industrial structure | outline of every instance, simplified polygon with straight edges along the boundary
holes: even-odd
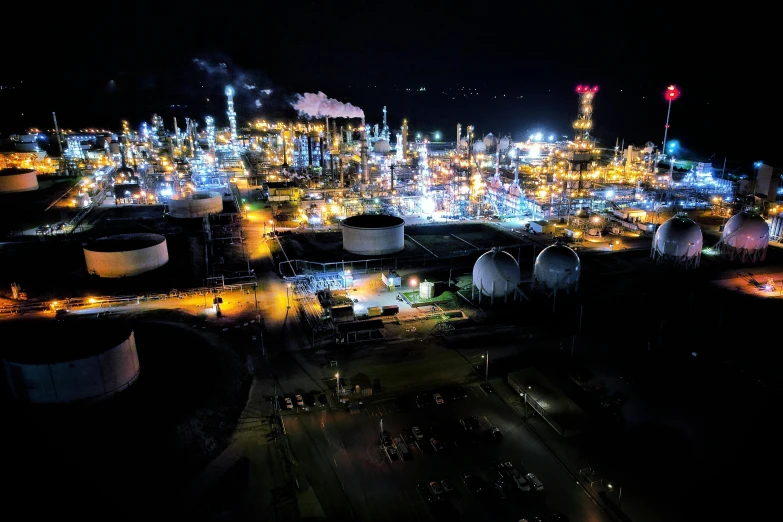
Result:
[[[533,288],[548,295],[556,294],[557,292],[572,293],[578,291],[581,274],[581,261],[578,255],[574,250],[563,244],[554,244],[543,249],[536,258],[533,271]]]
[[[703,235],[701,229],[697,223],[689,218],[679,215],[668,220],[656,230],[651,251],[651,258],[657,263],[664,263],[682,267],[688,269],[696,268],[700,265],[703,243]]]
[[[0,171],[0,194],[33,191],[39,188],[37,177],[38,173],[35,169],[13,168],[5,168]]]
[[[83,249],[88,273],[104,278],[119,278],[135,276],[161,267],[169,261],[169,257],[166,239],[163,235],[138,233],[140,234],[123,234],[106,237],[85,243]]]
[[[730,218],[726,223],[723,230],[720,245],[721,256],[731,261],[739,261],[743,263],[754,263],[762,261],[766,258],[770,234],[770,227],[760,215],[744,211]]]
[[[169,199],[167,205],[169,214],[174,218],[201,218],[210,214],[220,214],[223,210],[223,201],[222,194],[218,192],[193,192],[178,194]]]
[[[341,225],[344,250],[357,255],[372,256],[383,255],[398,252],[404,250],[404,220],[396,216],[364,214],[350,217],[342,221]]]
[[[484,296],[490,297],[492,304],[495,298],[503,298],[506,303],[509,295],[514,295],[520,282],[520,268],[518,262],[511,254],[500,249],[495,248],[480,256],[474,264],[472,273],[473,279],[473,299],[477,289],[479,301]]]
[[[21,320],[2,325],[5,338],[26,339],[27,342],[4,343],[0,356],[3,362],[4,372],[13,397],[22,402],[34,404],[60,404],[105,399],[129,387],[140,376],[140,366],[134,333],[131,328],[120,323],[89,322],[90,335],[84,335],[84,325],[76,321]]]

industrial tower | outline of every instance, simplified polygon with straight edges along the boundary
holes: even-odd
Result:
[[[570,152],[569,157],[570,171],[568,176],[571,181],[570,185],[564,188],[570,193],[575,192],[577,198],[582,196],[585,185],[584,174],[588,172],[594,159],[593,155],[594,141],[591,135],[593,106],[592,102],[595,95],[598,91],[598,86],[579,85],[575,88],[579,98],[578,118],[573,125],[575,136],[573,143],[569,145]],[[573,182],[575,177],[577,181],[575,185]]]
[[[229,121],[230,133],[230,143],[232,147],[236,148],[238,139],[237,130],[236,113],[234,107],[233,94],[234,96],[234,90],[231,86],[227,86],[225,90],[225,94],[227,97],[227,113]]]
[[[380,137],[388,142],[390,141],[390,130],[387,123],[387,109],[385,105],[383,108],[383,125],[380,133]]]

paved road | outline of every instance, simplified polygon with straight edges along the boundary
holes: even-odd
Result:
[[[391,400],[373,403],[356,415],[343,411],[291,414],[284,416],[292,448],[298,464],[309,478],[328,518],[372,521],[424,520],[440,519],[443,514],[451,520],[468,520],[517,521],[524,516],[559,511],[575,521],[605,521],[605,517],[590,499],[562,468],[543,445],[525,429],[520,419],[493,393],[488,394],[478,386],[466,387],[468,398],[458,401],[448,400],[440,407],[430,400],[424,408],[411,407],[398,410]],[[470,415],[483,416],[501,429],[505,436],[499,446],[482,443],[474,447],[459,447],[446,454],[423,453],[419,448],[413,447],[414,460],[389,462],[381,452],[379,441],[380,424],[394,436],[399,436],[402,428],[416,425],[427,431],[432,426]],[[493,460],[510,461],[520,470],[534,472],[546,486],[545,494],[525,496],[511,493],[509,500],[482,504],[465,489],[458,477],[460,470],[467,470],[487,480],[493,477],[489,466]],[[459,496],[450,501],[450,509],[432,511],[416,492],[416,483],[448,479],[458,488]],[[434,389],[449,397],[446,387]],[[431,400],[430,389],[422,395]],[[344,504],[351,507],[347,518]]]

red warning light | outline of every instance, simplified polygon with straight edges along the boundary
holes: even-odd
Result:
[[[579,85],[576,88],[576,92],[579,93],[581,93],[585,91],[585,86]]]
[[[671,85],[666,88],[665,94],[665,98],[670,101],[676,100],[680,95],[680,91],[675,85]]]
[[[592,92],[595,93],[597,93],[599,89],[599,87],[597,86],[593,86],[592,88]]]

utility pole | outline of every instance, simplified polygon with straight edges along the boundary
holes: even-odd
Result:
[[[486,355],[485,376],[485,380],[488,380],[488,376],[489,360],[489,353],[487,350]]]

